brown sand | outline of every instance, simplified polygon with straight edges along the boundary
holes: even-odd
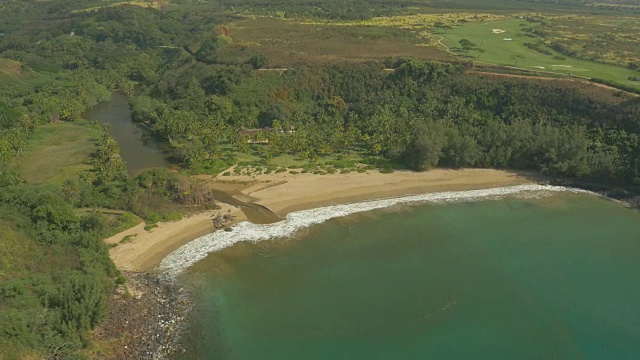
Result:
[[[531,183],[535,181],[532,175],[514,172],[488,169],[466,169],[458,170],[438,169],[420,173],[403,171],[386,174],[375,171],[364,173],[333,174],[322,175],[281,173],[255,176],[256,183],[241,191],[256,203],[261,204],[281,216],[291,212],[323,206],[357,202],[367,200],[444,191],[481,189]],[[247,177],[230,176],[223,179],[241,181]]]
[[[210,179],[209,183],[212,188],[229,192],[242,201],[252,201],[266,207],[281,216],[291,212],[323,206],[368,200],[432,192],[480,189],[515,185],[535,182],[534,177],[528,174],[506,171],[486,169],[472,169],[454,170],[438,169],[420,173],[403,171],[386,174],[375,171],[364,173],[334,174],[321,175],[284,173],[252,176],[229,176]],[[113,260],[119,268],[136,271],[149,271],[154,269],[164,257],[183,245],[214,230],[211,219],[217,212],[226,213],[229,208],[239,221],[246,219],[239,209],[226,204],[220,204],[223,209],[196,214],[176,222],[162,223],[156,228],[149,231],[144,231],[144,223],[105,240],[108,243],[119,243],[126,235],[135,235],[131,242],[121,244],[111,249],[110,253]]]
[[[133,271],[151,271],[160,263],[163,258],[183,245],[199,237],[215,231],[212,220],[218,213],[225,215],[230,208],[237,221],[245,220],[243,213],[234,207],[220,203],[221,209],[202,212],[184,218],[178,221],[159,223],[157,227],[148,231],[144,230],[145,222],[104,240],[108,244],[119,244],[110,249],[110,255],[115,264],[121,269]],[[121,243],[124,237],[129,235],[133,236],[130,241]]]

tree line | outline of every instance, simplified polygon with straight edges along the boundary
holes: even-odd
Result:
[[[422,171],[434,167],[483,167],[536,170],[551,175],[630,187],[640,184],[640,99],[579,83],[502,78],[469,74],[469,63],[442,63],[413,59],[390,59],[384,63],[335,64],[300,66],[281,73],[254,71],[266,63],[259,53],[244,53],[230,58],[220,55],[235,44],[218,29],[233,16],[203,10],[198,4],[158,11],[129,5],[71,14],[74,1],[62,1],[60,9],[47,2],[32,2],[34,18],[21,24],[29,16],[25,5],[15,1],[0,4],[17,12],[0,12],[4,34],[0,39],[0,58],[20,62],[20,74],[13,77],[0,74],[0,233],[0,354],[6,358],[34,357],[81,358],[78,351],[90,342],[88,334],[104,314],[105,296],[121,280],[101,239],[131,222],[134,213],[150,222],[176,217],[181,212],[213,204],[210,192],[186,178],[167,171],[150,171],[133,178],[126,174],[117,143],[106,134],[99,139],[89,172],[60,184],[27,185],[11,168],[11,162],[27,145],[34,134],[51,122],[83,122],[82,113],[117,89],[129,95],[135,120],[146,123],[155,135],[168,141],[177,160],[190,172],[217,172],[253,153],[265,164],[277,156],[311,162],[357,153],[360,160]],[[114,219],[86,208],[120,209],[131,214]],[[77,7],[97,6],[102,1],[84,0]],[[353,14],[369,5],[355,2]],[[247,132],[242,130],[266,128],[270,131]]]
[[[239,129],[268,127],[278,130],[259,134],[269,140],[268,144],[250,146],[263,152],[266,159],[285,154],[311,160],[327,155],[357,150],[372,155],[381,155],[419,170],[437,166],[456,167],[494,167],[534,170],[552,175],[630,185],[638,184],[639,126],[638,120],[639,104],[637,99],[584,84],[549,81],[514,79],[465,74],[468,64],[449,64],[409,59],[395,61],[395,72],[385,72],[379,63],[296,68],[283,73],[256,73],[246,66],[207,65],[192,59],[179,63],[149,89],[147,94],[132,99],[135,118],[146,123],[160,136],[169,140],[187,167],[250,151]]]

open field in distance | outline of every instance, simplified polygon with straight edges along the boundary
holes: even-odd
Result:
[[[331,24],[310,24],[266,18],[258,18],[250,20],[237,22],[229,25],[229,34],[235,43],[244,45],[267,56],[270,60],[270,67],[283,67],[295,64],[306,63],[322,63],[347,60],[356,61],[364,61],[370,59],[380,59],[403,56],[441,60],[451,60],[452,56],[437,48],[425,46],[424,40],[415,33],[404,29],[373,26],[343,26]]]
[[[483,22],[471,22],[455,27],[450,31],[439,33],[443,38],[443,43],[456,53],[475,61],[501,65],[517,66],[525,69],[547,71],[592,78],[606,79],[620,84],[640,89],[640,82],[628,80],[631,77],[640,77],[640,71],[633,70],[624,67],[571,58],[552,49],[543,44],[538,45],[548,55],[525,46],[525,43],[534,44],[540,41],[540,37],[524,32],[523,29],[532,25],[523,19],[506,19],[497,21]],[[484,53],[473,51],[466,53],[460,49],[459,40],[466,39],[477,45]],[[497,29],[497,33],[492,32]]]
[[[65,179],[76,178],[83,172],[91,168],[89,164],[89,156],[94,151],[102,133],[99,127],[88,125],[82,125],[74,123],[58,123],[44,125],[40,127],[22,153],[14,159],[14,166],[22,177],[29,183],[50,183],[61,184]]]

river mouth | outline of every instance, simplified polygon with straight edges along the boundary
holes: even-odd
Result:
[[[132,119],[131,111],[127,97],[123,93],[115,92],[111,95],[110,100],[99,104],[85,113],[84,117],[89,120],[96,121],[104,125],[108,125],[111,136],[117,141],[121,149],[121,155],[126,164],[127,170],[130,176],[136,176],[146,169],[159,168],[169,168],[172,164],[169,145],[154,138],[149,129],[143,124],[134,123]],[[282,220],[282,218],[265,207],[254,203],[241,201],[235,198],[233,193],[214,189],[213,193],[216,200],[240,208],[249,221],[258,224],[267,224]]]
[[[121,155],[126,164],[127,172],[132,176],[137,176],[144,170],[154,168],[169,168],[172,164],[171,157],[168,144],[164,143],[153,137],[149,129],[143,124],[133,123],[130,106],[127,97],[122,93],[114,92],[109,101],[98,104],[84,114],[84,118],[109,126],[111,135],[118,143],[121,149]]]
[[[261,205],[249,202],[244,202],[237,199],[233,196],[233,193],[220,190],[212,190],[214,199],[219,201],[239,208],[244,214],[250,222],[257,224],[269,224],[283,220],[282,218],[267,208]]]

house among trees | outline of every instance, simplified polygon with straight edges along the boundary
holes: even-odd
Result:
[[[250,144],[268,144],[269,140],[268,139],[268,133],[274,132],[274,129],[269,127],[263,127],[265,128],[251,129],[246,129],[242,128],[237,130],[237,135],[243,139],[246,139],[246,142]]]
[[[259,128],[253,129],[246,129],[242,128],[237,130],[238,136],[246,140],[247,143],[252,144],[269,144],[269,133],[284,134],[290,134],[295,132],[295,127],[291,126],[286,130],[281,128],[277,129],[270,127]]]

